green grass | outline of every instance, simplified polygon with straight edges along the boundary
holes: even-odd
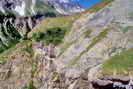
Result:
[[[133,49],[129,49],[129,50],[123,52],[118,55],[112,57],[103,64],[100,70],[101,70],[102,74],[107,75],[119,76],[117,75],[122,76],[128,75],[133,73]]]
[[[84,49],[84,51],[80,53],[80,55],[74,58],[71,62],[71,63],[68,64],[68,66],[71,66],[76,64],[78,60],[79,61],[81,58],[81,56],[87,52],[94,46],[104,38],[105,38],[109,30],[110,29],[104,29],[99,35],[93,38],[91,43],[90,43],[86,49],[85,51]]]

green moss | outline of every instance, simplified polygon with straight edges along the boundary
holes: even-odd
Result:
[[[108,60],[102,65],[101,70],[102,74],[107,75],[128,75],[133,73],[133,49],[128,49],[130,50],[124,51],[118,55],[112,57]]]
[[[88,46],[86,49],[87,50],[82,51],[79,56],[78,56],[72,60],[70,64],[67,66],[71,66],[76,64],[78,60],[79,61],[81,57],[81,56],[87,52],[94,46],[104,38],[105,38],[109,30],[110,29],[106,29],[102,31],[98,36],[94,37],[92,41]]]

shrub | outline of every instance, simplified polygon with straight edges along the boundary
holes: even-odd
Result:
[[[33,39],[37,41],[40,41],[44,39],[44,35],[46,35],[42,32],[37,32],[39,33],[34,33],[33,35]]]
[[[61,43],[62,42],[66,32],[66,30],[56,27],[57,28],[50,28],[48,29],[44,32],[40,32],[33,34],[33,39],[37,41],[39,41],[43,40],[47,45],[51,43],[52,44],[57,45]]]

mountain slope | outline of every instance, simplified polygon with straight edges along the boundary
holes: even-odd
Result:
[[[132,0],[127,0],[127,3],[125,3],[125,0],[105,0],[92,8],[87,11],[77,14],[70,16],[52,18],[48,18],[43,21],[32,30],[28,35],[28,40],[25,40],[18,44],[13,48],[6,51],[0,56],[1,61],[0,74],[0,79],[4,81],[0,81],[0,88],[3,89],[8,87],[12,89],[16,88],[19,89],[30,89],[30,87],[37,89],[97,89],[113,89],[117,82],[122,83],[124,86],[129,85],[131,88],[130,84],[128,84],[130,79],[123,80],[124,77],[128,77],[132,69],[132,60],[133,36],[132,19],[128,19],[132,17],[132,9],[129,9],[133,6],[128,3],[132,3]],[[121,62],[117,67],[111,64],[117,63]],[[120,76],[124,76],[119,79],[113,77]],[[109,79],[105,77],[109,75]],[[128,83],[124,84],[125,80]],[[128,63],[125,66],[124,63]],[[110,69],[113,69],[110,73]],[[128,65],[129,61],[131,64]],[[126,75],[124,74],[126,70]],[[118,85],[116,88],[120,87]]]
[[[46,1],[38,0],[1,0],[0,3],[0,19],[1,19],[0,23],[1,27],[0,26],[1,32],[0,30],[1,34],[0,40],[1,42],[0,49],[0,53],[13,46],[20,41],[22,40],[20,39],[26,39],[27,37],[28,32],[30,32],[36,25],[37,24],[43,19],[47,17],[51,17],[62,16],[56,9],[62,8],[62,12],[65,5],[67,5],[67,7],[65,7],[65,12],[70,10],[67,9],[70,8],[75,8],[76,11],[76,7],[79,7],[75,4],[71,3],[71,1],[65,2],[62,5],[61,1],[50,1],[44,0]],[[57,5],[56,8],[52,5]]]

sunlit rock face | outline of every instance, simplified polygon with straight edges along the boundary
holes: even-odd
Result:
[[[83,10],[78,3],[73,1],[74,0],[1,0],[0,3],[0,11],[4,13],[8,13],[6,12],[10,11],[16,14],[16,15],[23,16],[31,15],[35,14],[34,15],[41,12],[41,13],[45,13],[51,6],[61,13],[66,12],[79,12]]]
[[[48,11],[46,12],[50,11],[48,10],[50,7],[45,5],[44,1],[40,0],[1,0],[0,3],[0,11],[4,13],[9,13],[10,12],[18,16],[29,16],[33,15],[31,16],[38,14],[40,12],[47,13],[44,11]]]
[[[0,3],[0,11],[5,12],[3,13],[7,13],[7,11],[10,11],[16,14],[16,15],[25,16],[29,14],[31,15],[32,13],[32,15],[36,13],[35,12],[36,0],[1,0]],[[39,3],[39,0],[38,1]]]
[[[55,7],[57,11],[63,14],[77,13],[78,12],[84,11],[83,7],[82,9],[79,3],[78,4],[78,0],[77,1],[71,0],[48,0],[49,3],[54,6],[54,9]]]
[[[51,8],[55,8],[54,9],[52,12],[56,10],[57,11],[63,14],[68,14],[75,13],[83,11],[87,8],[89,8],[99,2],[103,0],[89,0],[91,1],[82,0],[84,1],[80,0],[1,0],[0,3],[0,11],[6,13],[10,11],[11,12],[17,14],[15,15],[23,16],[34,15],[38,13],[43,13],[43,14],[47,12],[45,11],[50,11]]]

